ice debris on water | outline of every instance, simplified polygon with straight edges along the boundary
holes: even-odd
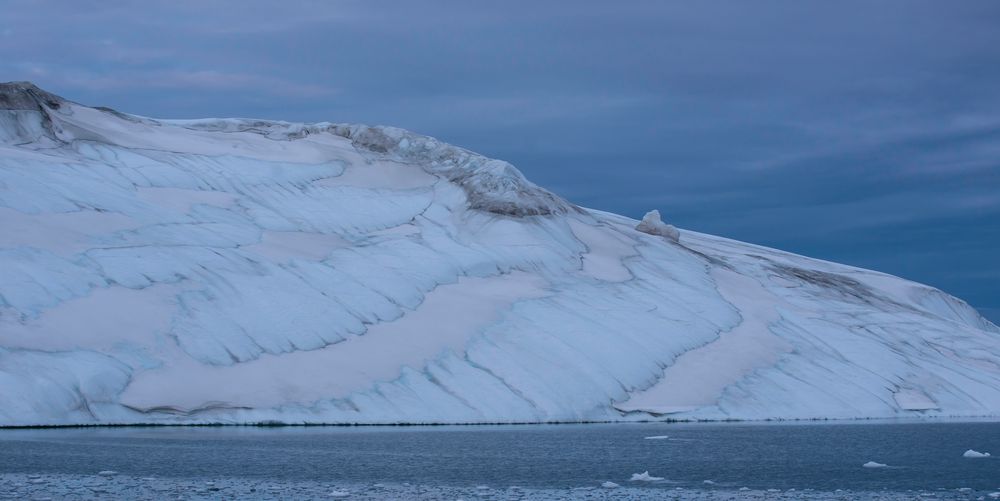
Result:
[[[970,449],[963,453],[963,457],[968,458],[984,458],[991,457],[990,453],[986,452],[981,452]]]
[[[659,435],[657,436],[650,436],[644,437],[644,439],[649,440],[664,440],[669,438],[669,436],[665,435]]]
[[[620,485],[614,482],[608,481],[606,481],[601,484],[602,488],[606,488],[611,489],[620,487]]]
[[[866,468],[885,468],[889,466],[886,464],[880,463],[873,461],[869,461],[865,463],[862,466]]]
[[[916,499],[935,499],[943,501],[967,501],[971,499],[1000,499],[1000,489],[966,491],[953,488],[940,488],[920,491],[912,490],[853,490],[817,491],[769,488],[708,488],[700,485],[677,489],[672,485],[665,490],[663,483],[646,486],[626,486],[608,482],[570,489],[562,488],[524,488],[517,491],[478,490],[473,486],[424,485],[419,483],[409,486],[393,483],[385,484],[384,489],[373,489],[370,483],[331,483],[316,480],[221,478],[214,479],[215,487],[223,489],[225,497],[205,487],[204,478],[163,478],[147,481],[121,473],[98,482],[91,475],[47,474],[38,477],[46,480],[45,484],[37,485],[27,482],[29,475],[0,473],[0,499],[97,499],[106,500],[159,499],[293,499],[306,501],[336,498],[381,501],[385,499],[436,499],[458,500],[487,499],[576,500],[609,501],[617,499],[727,501],[735,499],[758,500],[782,499],[791,500],[835,501],[858,500],[909,501]],[[350,495],[345,497],[331,496],[331,490]]]
[[[642,473],[633,473],[629,481],[659,481],[664,479],[663,477],[659,477],[651,476],[647,470]]]

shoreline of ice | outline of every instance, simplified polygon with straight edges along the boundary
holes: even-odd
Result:
[[[737,426],[754,425],[758,426],[779,425],[839,425],[880,424],[888,425],[905,424],[993,423],[1000,423],[1000,415],[966,416],[949,416],[927,415],[928,416],[835,418],[740,419],[687,419],[679,418],[651,419],[526,421],[462,422],[431,421],[427,422],[296,422],[274,421],[246,422],[201,421],[133,422],[116,423],[54,424],[0,425],[0,430],[48,429],[109,428],[201,428],[224,427],[271,428],[291,427],[296,428],[378,428],[382,427],[393,428],[445,427],[450,428],[473,427],[607,425],[659,424],[666,425],[732,425]]]

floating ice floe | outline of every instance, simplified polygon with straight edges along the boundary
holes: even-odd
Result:
[[[649,440],[664,440],[669,438],[669,436],[665,435],[659,435],[657,436],[650,436],[644,437],[644,439]]]
[[[963,457],[968,458],[984,458],[991,457],[990,453],[986,452],[981,452],[970,449],[963,453]]]
[[[630,481],[660,481],[664,479],[663,477],[659,477],[651,476],[647,470],[642,473],[635,473],[631,475]]]
[[[872,461],[865,462],[862,466],[866,468],[886,468],[889,466],[886,464],[880,463]]]
[[[100,476],[112,476],[117,474],[117,472],[112,470],[103,470],[98,472],[99,477]]]
[[[329,497],[336,498],[345,498],[350,496],[350,493],[349,493],[345,491],[338,490],[334,490],[329,493]]]
[[[605,481],[600,485],[604,488],[613,489],[611,488],[616,488],[620,487],[620,485],[614,482],[609,481]]]

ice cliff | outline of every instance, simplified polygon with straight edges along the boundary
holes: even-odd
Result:
[[[578,207],[529,181],[511,165],[396,128],[236,119],[156,120],[76,104],[25,83],[0,84],[0,425],[119,423],[407,423],[528,422],[654,419],[722,419],[983,416],[1000,414],[1000,330],[963,302],[932,288],[887,275],[674,228],[652,214],[640,221]]]

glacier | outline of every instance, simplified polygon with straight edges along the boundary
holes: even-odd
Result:
[[[304,423],[346,424],[572,422],[582,421],[824,419],[994,416],[1000,415],[1000,330],[964,302],[929,286],[879,273],[672,227],[651,212],[643,222],[575,205],[527,180],[513,165],[393,127],[242,119],[159,120],[78,104],[21,81],[0,85],[0,426],[93,424]]]

